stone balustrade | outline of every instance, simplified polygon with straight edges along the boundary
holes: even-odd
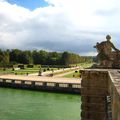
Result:
[[[80,94],[80,91],[81,87],[80,82],[79,80],[75,81],[72,81],[72,82],[68,80],[68,81],[65,82],[63,79],[63,81],[59,81],[55,80],[54,81],[50,80],[48,82],[48,79],[46,80],[45,81],[43,76],[43,80],[33,80],[35,79],[30,80],[30,77],[24,77],[24,79],[22,78],[16,79],[7,77],[5,78],[0,77],[0,87],[8,87],[12,88],[27,89],[37,90],[44,91],[58,92],[69,93]]]

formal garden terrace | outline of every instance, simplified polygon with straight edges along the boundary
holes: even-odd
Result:
[[[120,120],[120,71],[119,69],[115,70],[111,69],[90,69],[86,70],[82,70],[81,72],[82,74],[81,89],[81,97],[82,103],[81,107],[82,111],[81,114],[82,120]]]

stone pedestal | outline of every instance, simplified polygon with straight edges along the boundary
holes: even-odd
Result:
[[[106,111],[107,113],[106,106],[107,108],[106,103],[106,97],[108,94],[107,89],[108,91],[108,75],[106,71],[103,71],[99,70],[101,71],[97,70],[99,71],[94,70],[90,71],[92,70],[87,70],[85,71],[81,71],[82,76],[82,80],[81,85],[82,86],[81,91],[82,102],[81,109],[82,109],[81,116],[81,120],[107,120],[107,116]]]

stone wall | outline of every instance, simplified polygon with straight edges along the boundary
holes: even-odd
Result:
[[[82,110],[81,115],[81,119],[84,120],[108,120],[108,111],[107,96],[109,96],[110,95],[112,99],[112,114],[113,120],[120,120],[120,94],[116,89],[115,82],[114,84],[113,77],[113,73],[115,73],[115,71],[111,70],[93,69],[89,69],[91,70],[82,70],[81,73],[82,77],[81,88],[81,93],[82,103],[81,108]],[[119,87],[120,85],[120,84],[118,85]],[[115,75],[116,77],[116,74]]]
[[[120,120],[120,75],[119,71],[110,71],[109,74],[109,85],[108,83],[109,89],[108,90],[111,97],[111,103],[112,113],[112,117],[113,119],[111,120]]]

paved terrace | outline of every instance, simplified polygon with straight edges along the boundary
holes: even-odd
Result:
[[[58,92],[75,93],[80,94],[81,85],[81,81],[80,79],[70,78],[63,78],[49,77],[33,76],[28,76],[12,75],[1,75],[0,78],[0,86],[3,87],[8,87],[24,89],[31,89],[40,90],[49,91]]]
[[[30,76],[16,75],[2,75],[1,74],[0,79],[12,80],[16,80],[20,81],[18,80],[25,81],[34,81],[41,82],[56,83],[67,83],[70,84],[68,83],[75,84],[80,84],[81,82],[81,80],[80,79],[72,78],[60,78],[48,77],[34,76]]]

